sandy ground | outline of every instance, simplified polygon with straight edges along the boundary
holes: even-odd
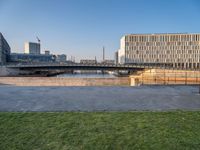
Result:
[[[200,110],[200,95],[198,94],[199,86],[151,86],[129,87],[21,87],[1,85],[0,88],[0,111],[23,111],[21,112],[31,111],[94,111],[153,111],[182,110]]]

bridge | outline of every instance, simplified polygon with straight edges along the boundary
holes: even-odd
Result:
[[[33,70],[37,71],[44,70],[42,71],[53,70],[94,70],[117,71],[122,70],[131,71],[147,69],[152,69],[156,68],[163,69],[169,68],[167,69],[173,68],[173,65],[171,64],[165,64],[153,63],[145,64],[141,63],[129,64],[104,64],[100,63],[94,64],[90,64],[72,63],[46,63],[42,64],[9,64],[5,66],[8,68],[24,70]],[[175,69],[179,69],[181,68],[177,68]]]
[[[132,74],[133,72],[142,71],[146,69],[156,69],[177,70],[193,70],[200,71],[200,68],[193,69],[191,68],[184,68],[176,66],[175,68],[173,64],[147,63],[124,64],[104,64],[100,63],[92,64],[72,63],[57,63],[54,62],[50,63],[10,63],[3,67],[3,69],[0,65],[0,76],[7,76],[12,75],[10,76],[25,75],[37,75],[48,76],[65,73],[67,72],[72,73],[76,70],[96,70],[104,72],[105,71],[113,71],[120,75],[121,74]]]

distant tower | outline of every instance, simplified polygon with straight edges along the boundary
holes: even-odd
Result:
[[[95,55],[95,63],[97,63],[97,60]]]
[[[103,62],[105,59],[105,47],[103,45]]]

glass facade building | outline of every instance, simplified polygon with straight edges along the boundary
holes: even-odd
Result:
[[[0,35],[0,65],[2,65],[7,64],[5,63],[9,60],[10,52],[10,46],[9,45],[3,36],[1,32]]]
[[[15,53],[11,53],[10,56],[9,62],[16,62],[14,63],[18,62],[19,64],[19,62],[34,63],[39,62],[37,63],[42,62],[53,62],[55,61],[55,57],[52,55],[38,54],[40,55],[32,54],[25,54]]]

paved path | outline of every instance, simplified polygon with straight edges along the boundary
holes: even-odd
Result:
[[[129,87],[26,87],[4,86],[0,86],[0,111],[117,111],[152,110],[154,111],[161,110],[165,111],[166,110],[183,109],[192,110],[200,109],[200,95],[198,95],[198,87],[192,86],[151,86]]]

